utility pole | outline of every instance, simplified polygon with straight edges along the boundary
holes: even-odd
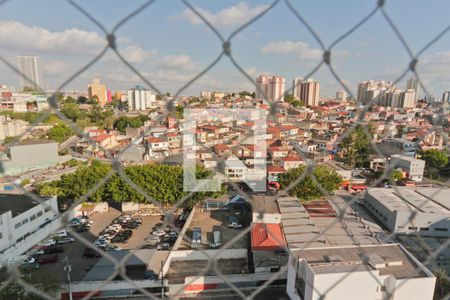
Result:
[[[162,287],[161,294],[161,299],[164,299],[164,292],[165,294],[164,287],[164,281],[163,266],[163,261],[161,261],[161,289]]]
[[[73,300],[72,296],[71,287],[71,282],[70,278],[71,266],[67,255],[64,260],[64,271],[68,272],[67,273],[68,290],[69,296],[69,300]]]

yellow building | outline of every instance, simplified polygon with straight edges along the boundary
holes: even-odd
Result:
[[[88,95],[89,99],[92,99],[95,95],[98,99],[98,103],[103,106],[106,104],[107,100],[107,95],[106,86],[101,84],[99,79],[93,79],[92,84],[88,85]]]

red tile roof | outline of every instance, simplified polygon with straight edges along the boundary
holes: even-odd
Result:
[[[148,137],[147,140],[149,143],[160,143],[165,141],[159,138],[153,137]]]
[[[266,250],[270,251],[286,247],[286,242],[280,226],[280,224],[253,223],[252,227],[251,238],[252,250]]]
[[[98,135],[91,137],[91,139],[97,142],[102,142],[107,139],[112,137],[112,135],[108,134],[102,134]]]
[[[270,165],[268,166],[267,167],[267,173],[285,173],[285,169],[283,167],[279,166]]]

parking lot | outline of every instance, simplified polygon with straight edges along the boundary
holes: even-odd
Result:
[[[50,272],[62,282],[66,282],[67,274],[64,270],[64,258],[69,257],[72,270],[71,273],[71,280],[76,281],[81,281],[90,268],[97,263],[100,258],[91,257],[89,258],[83,257],[84,249],[87,247],[81,242],[77,240],[75,242],[62,245],[64,249],[64,253],[58,253],[59,259],[57,262],[40,265],[39,269],[32,271],[32,276],[42,276]],[[158,223],[162,222],[162,216],[141,216],[142,224],[137,228],[132,230],[134,234],[124,243],[113,243],[117,246],[124,250],[129,249],[135,249],[141,247],[145,239],[150,236],[154,226]],[[111,207],[107,213],[95,213],[89,217],[93,222],[89,231],[77,233],[78,234],[92,243],[96,240],[98,236],[104,229],[110,225],[113,220],[123,213]],[[67,227],[69,230],[74,228]]]
[[[201,245],[195,247],[197,248],[210,249],[210,243],[214,241],[213,231],[220,231],[221,244],[224,245],[229,241],[237,236],[248,223],[247,216],[245,215],[236,217],[241,220],[242,228],[228,228],[228,218],[234,215],[232,211],[222,210],[203,211],[197,210],[194,215],[190,224],[186,232],[185,237],[192,239],[193,229],[197,227],[201,228]],[[246,248],[248,235],[244,235],[243,237],[227,248],[235,249]],[[182,250],[187,249],[192,249],[191,243],[184,238],[178,249]]]

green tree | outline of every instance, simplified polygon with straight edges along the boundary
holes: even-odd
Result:
[[[302,200],[307,201],[313,200],[319,198],[324,195],[317,184],[310,175],[307,175],[294,186],[289,192],[290,195],[297,197]],[[342,182],[342,177],[333,170],[323,165],[319,165],[314,169],[313,173],[319,183],[328,193],[338,189]],[[281,175],[279,180],[281,188],[285,188],[297,180],[306,170],[306,166],[300,166],[300,167],[292,169]]]
[[[364,165],[368,160],[369,156],[374,153],[373,146],[372,148],[370,136],[366,133],[361,125],[357,125],[355,129],[345,138],[343,140],[341,144],[341,148],[343,152],[345,162],[352,167],[360,167]],[[371,131],[369,126],[369,132]]]
[[[179,119],[183,119],[184,109],[184,107],[182,106],[176,106],[175,109],[176,118]]]
[[[183,168],[180,166],[173,166],[152,164],[143,166],[130,166],[125,168],[125,173],[130,180],[158,202],[163,203],[175,203],[189,194],[183,190]],[[58,199],[61,205],[69,203],[85,194],[105,177],[111,170],[111,166],[97,161],[93,161],[90,167],[82,167],[72,174],[63,175],[60,180],[42,184],[36,186],[36,191],[42,196],[58,195]],[[148,200],[144,197],[118,175],[114,174],[111,178],[87,199],[94,202],[109,200],[119,202],[127,201],[146,202]],[[219,195],[223,192],[216,193],[206,192],[196,192],[189,197],[185,205],[191,206],[206,197]],[[202,168],[198,168],[196,176],[199,178],[206,178],[211,172]]]
[[[50,139],[55,141],[59,143],[61,143],[65,141],[74,134],[74,132],[71,127],[63,123],[56,125],[49,130],[47,134],[49,138]]]
[[[446,271],[442,269],[438,269],[434,271],[434,274],[436,278],[436,283],[433,300],[434,299],[444,299],[444,297],[449,295],[450,289],[450,280],[448,276]]]
[[[444,151],[440,151],[436,149],[432,149],[428,150],[422,151],[419,152],[420,158],[426,162],[426,168],[430,168],[439,169],[443,168],[444,166],[448,164],[448,158],[445,152]]]
[[[394,171],[393,169],[390,175],[390,179],[395,182],[396,182],[402,179],[403,177],[403,173],[402,171],[398,169],[394,169]]]
[[[72,103],[68,103],[64,105],[61,110],[63,114],[74,122],[76,122],[78,118],[80,118],[83,114],[80,109],[78,104]]]

